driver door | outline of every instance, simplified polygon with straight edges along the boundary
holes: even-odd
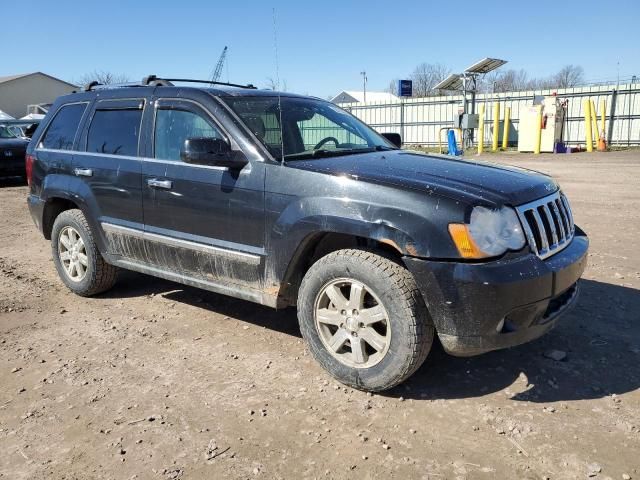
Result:
[[[180,153],[186,139],[193,137],[206,137],[222,139],[230,143],[234,150],[240,148],[204,106],[194,101],[183,99],[159,99],[154,102],[153,122],[151,122],[150,151],[143,163],[143,208],[148,262],[155,267],[181,276],[188,281],[207,282],[221,286],[230,283],[257,287],[261,278],[264,253],[264,163],[251,161],[240,170],[232,170],[227,167],[195,164],[182,162]]]

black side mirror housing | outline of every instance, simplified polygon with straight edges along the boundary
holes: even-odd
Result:
[[[389,141],[395,146],[399,148],[401,148],[402,144],[402,140],[401,135],[397,133],[388,132],[386,133],[382,133],[381,135]]]
[[[230,145],[226,140],[222,139],[206,137],[192,137],[185,140],[181,153],[181,160],[186,163],[203,165],[218,166],[223,166],[235,169],[240,169],[248,163],[247,159],[242,152],[232,150]]]

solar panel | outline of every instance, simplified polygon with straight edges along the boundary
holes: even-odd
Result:
[[[494,70],[507,63],[507,61],[505,60],[490,58],[486,58],[479,61],[474,64],[466,69],[464,73],[484,74],[488,73]]]
[[[460,74],[451,74],[451,75],[434,86],[433,89],[450,90],[462,90],[463,82]]]

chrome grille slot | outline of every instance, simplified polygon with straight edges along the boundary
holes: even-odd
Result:
[[[558,252],[567,246],[573,238],[575,231],[571,209],[565,196],[559,191],[551,195],[527,204],[516,207],[528,244],[535,254],[542,259],[546,258]]]

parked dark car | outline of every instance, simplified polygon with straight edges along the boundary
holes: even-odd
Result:
[[[456,355],[472,355],[529,341],[550,330],[578,297],[578,281],[586,265],[588,238],[575,224],[568,201],[553,178],[531,171],[402,150],[398,134],[380,135],[338,106],[319,99],[285,93],[222,86],[199,88],[174,86],[170,81],[148,77],[138,86],[111,88],[89,85],[84,91],[59,98],[35,133],[27,154],[28,204],[35,223],[51,242],[54,261],[62,281],[75,293],[86,296],[102,293],[114,285],[119,268],[129,269],[274,307],[297,306],[301,332],[315,358],[337,379],[356,388],[378,391],[393,387],[411,375],[426,359],[436,334],[447,351]]]
[[[18,176],[25,177],[25,160],[26,150],[29,143],[29,139],[21,137],[16,133],[15,129],[8,126],[0,124],[0,177]]]

